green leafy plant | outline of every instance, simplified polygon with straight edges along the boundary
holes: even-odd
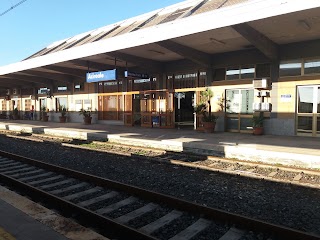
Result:
[[[218,118],[218,117],[214,115],[211,111],[211,98],[213,97],[213,93],[208,87],[206,90],[201,92],[201,97],[202,101],[198,104],[196,105],[194,109],[195,113],[203,115],[202,116],[202,121],[205,122],[216,122]]]
[[[60,112],[62,117],[66,116],[67,112],[67,110],[65,106],[63,105],[59,107],[59,112]]]
[[[261,115],[257,116],[253,116],[252,121],[253,127],[263,127],[263,125],[264,117]]]
[[[91,108],[89,108],[86,110],[82,108],[81,110],[80,108],[79,115],[83,115],[85,117],[91,117],[92,112]]]
[[[19,112],[17,108],[14,108],[13,113],[13,115],[18,115]]]
[[[47,115],[47,110],[46,106],[43,105],[41,108],[42,115],[45,116]]]

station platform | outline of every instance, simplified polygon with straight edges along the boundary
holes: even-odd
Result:
[[[93,231],[80,225],[71,219],[66,218],[56,213],[55,212],[40,205],[27,198],[20,195],[0,185],[0,240],[68,240],[108,240],[108,239]]]
[[[86,140],[105,141],[135,146],[151,147],[171,151],[175,151],[195,153],[210,156],[216,156],[244,160],[259,161],[272,164],[291,165],[308,168],[320,169],[320,138],[293,136],[286,136],[264,135],[258,136],[250,134],[222,132],[205,133],[191,129],[169,129],[134,127],[130,127],[117,124],[97,124],[85,125],[82,123],[64,123],[23,120],[0,120],[0,129],[19,132],[43,134],[55,136]]]

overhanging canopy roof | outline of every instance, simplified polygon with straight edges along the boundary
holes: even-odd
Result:
[[[84,79],[88,66],[91,71],[110,69],[115,66],[126,67],[139,67],[148,69],[154,72],[160,72],[163,68],[163,64],[177,60],[187,59],[203,67],[211,67],[214,63],[215,54],[229,52],[251,48],[256,48],[267,58],[271,61],[279,58],[278,46],[292,43],[320,39],[320,1],[316,0],[303,1],[299,0],[289,0],[285,1],[273,0],[238,0],[239,4],[228,6],[197,14],[191,14],[202,9],[210,1],[202,0],[190,0],[166,8],[149,13],[92,31],[78,35],[72,38],[55,43],[23,61],[5,66],[0,67],[0,83],[5,79],[10,79],[18,80],[17,73],[22,77],[18,79],[22,81],[23,76],[36,76],[42,78],[46,81],[55,81],[70,82],[80,80],[82,74]],[[157,19],[161,18],[163,23],[146,26]],[[218,0],[212,0],[210,4],[218,4],[226,1]],[[95,38],[102,38],[90,43]],[[169,22],[171,17],[176,19]]]

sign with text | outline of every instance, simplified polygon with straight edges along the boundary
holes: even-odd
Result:
[[[149,78],[148,74],[141,73],[137,73],[133,72],[125,71],[124,75],[125,77],[140,78],[145,79]]]
[[[89,82],[96,82],[103,81],[116,80],[116,69],[112,69],[114,70],[108,70],[99,72],[95,72],[87,73],[86,76],[86,81]]]

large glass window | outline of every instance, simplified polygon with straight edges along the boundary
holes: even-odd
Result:
[[[64,107],[67,108],[67,97],[59,97],[61,98],[56,98],[56,111],[58,111],[62,108]]]
[[[255,76],[255,67],[252,65],[242,65],[244,66],[236,67],[232,67],[227,69],[226,74],[226,79],[229,80],[246,79],[253,79]]]
[[[313,96],[314,98],[313,92],[314,94],[313,88],[312,86],[308,87],[307,86],[305,87],[299,87],[298,90],[298,113],[312,113],[313,111]]]
[[[230,68],[228,68],[226,72],[226,79],[229,80],[236,80],[240,78],[240,69]]]
[[[301,71],[302,65],[301,61],[297,60],[297,61],[286,62],[280,63],[280,77],[285,76],[297,76],[301,75]]]
[[[320,60],[306,60],[304,63],[304,74],[313,74],[320,73]]]

